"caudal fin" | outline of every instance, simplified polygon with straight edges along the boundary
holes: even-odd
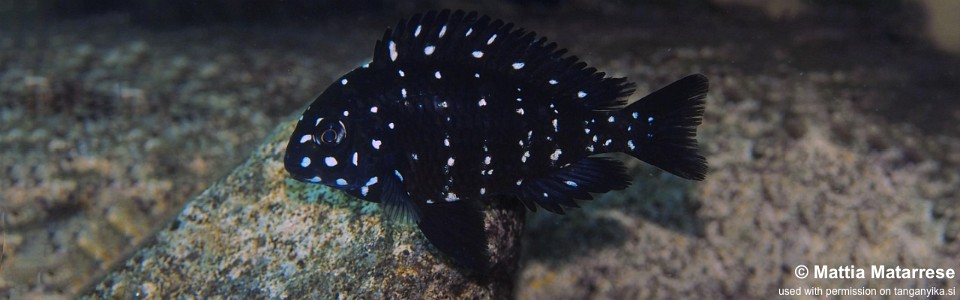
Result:
[[[619,112],[621,116],[632,120],[626,133],[629,140],[628,147],[624,152],[666,171],[685,179],[704,180],[707,169],[706,159],[699,153],[696,137],[697,126],[701,123],[704,110],[704,99],[708,89],[708,79],[700,73],[683,78],[642,98]]]

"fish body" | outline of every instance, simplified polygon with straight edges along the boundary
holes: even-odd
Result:
[[[630,182],[621,161],[594,155],[621,151],[683,178],[702,180],[707,170],[705,158],[699,154],[695,138],[696,128],[701,122],[708,79],[701,75],[690,75],[628,105],[626,97],[632,94],[635,86],[623,78],[607,77],[545,39],[511,24],[472,12],[433,11],[401,21],[376,43],[372,62],[344,75],[326,89],[301,116],[287,146],[284,166],[294,179],[336,187],[360,199],[381,203],[388,214],[413,219],[433,245],[460,263],[477,271],[489,267],[482,218],[477,203],[491,197],[514,197],[532,211],[539,207],[562,215],[564,207],[577,207],[575,200],[592,199],[591,194],[626,188]]]

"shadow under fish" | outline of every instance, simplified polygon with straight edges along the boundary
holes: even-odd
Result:
[[[457,263],[484,274],[491,267],[480,204],[491,199],[516,199],[533,212],[539,207],[562,215],[565,207],[577,207],[575,200],[593,199],[591,194],[626,188],[631,182],[621,161],[595,155],[616,152],[623,152],[680,177],[703,181],[707,170],[706,159],[699,154],[695,128],[701,123],[708,83],[704,75],[689,75],[628,105],[627,97],[634,92],[634,84],[623,78],[609,78],[542,37],[505,22],[471,12],[445,10],[429,12],[401,21],[375,44],[373,61],[344,75],[326,89],[301,116],[287,146],[284,161],[286,170],[297,180],[331,186],[360,199],[381,203],[388,217],[413,220],[435,248],[454,258]]]

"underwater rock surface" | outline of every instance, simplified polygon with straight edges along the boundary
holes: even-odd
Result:
[[[511,296],[519,252],[518,244],[523,220],[522,207],[508,205],[487,209],[486,216],[494,273],[486,279],[478,279],[455,268],[449,258],[441,257],[412,224],[383,223],[378,205],[355,199],[331,188],[298,182],[289,178],[282,166],[283,149],[294,123],[289,122],[279,126],[247,161],[188,203],[182,212],[148,244],[138,251],[118,269],[106,275],[85,298],[107,298],[207,296],[224,295],[242,298],[334,299],[339,298],[398,298],[419,295],[426,298],[502,298]]]

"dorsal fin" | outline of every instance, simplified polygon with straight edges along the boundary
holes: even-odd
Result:
[[[565,56],[567,49],[559,49],[556,44],[521,28],[516,28],[511,24],[472,12],[443,10],[439,12],[435,11],[414,15],[410,20],[401,20],[395,28],[388,29],[376,45],[372,68],[395,70],[413,66],[453,64],[509,76],[513,80],[523,82],[528,86],[539,86],[558,95],[581,100],[587,108],[597,111],[617,110],[626,103],[625,97],[632,94],[634,85],[623,78],[611,78],[582,62],[575,56]]]

